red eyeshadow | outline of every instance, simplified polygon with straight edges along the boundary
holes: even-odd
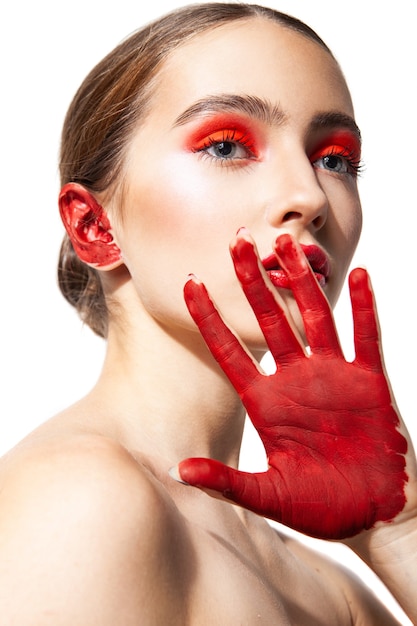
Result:
[[[326,154],[329,150],[333,150],[336,153],[342,155],[349,155],[359,161],[361,153],[361,147],[359,139],[357,138],[355,134],[348,131],[338,131],[328,135],[322,140],[318,144],[310,156],[310,160],[313,162]]]
[[[186,148],[191,151],[197,151],[205,146],[206,140],[215,135],[219,135],[218,141],[222,141],[222,135],[227,135],[233,133],[233,140],[238,142],[244,140],[245,145],[248,145],[255,156],[258,154],[258,147],[259,141],[254,139],[254,134],[252,130],[252,125],[238,116],[229,114],[218,114],[203,119],[200,123],[197,128],[193,129],[187,138],[185,144]],[[228,141],[232,141],[229,137]]]

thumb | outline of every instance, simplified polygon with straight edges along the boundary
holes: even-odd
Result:
[[[233,502],[256,513],[265,515],[265,501],[274,502],[274,508],[277,509],[276,495],[271,488],[271,483],[267,478],[267,472],[259,473],[250,473],[237,470],[215,460],[204,458],[191,458],[180,462],[176,468],[177,476],[171,471],[172,476],[189,485],[197,487],[213,496],[223,498]]]

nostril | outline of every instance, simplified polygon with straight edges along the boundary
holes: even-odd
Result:
[[[325,216],[323,215],[318,215],[312,222],[313,226],[318,230],[323,226],[326,220]]]
[[[296,211],[287,211],[283,217],[283,222],[289,222],[293,220],[299,220],[303,218],[303,213]],[[325,214],[320,214],[310,221],[310,223],[314,229],[318,230],[322,228],[326,220]]]
[[[283,217],[283,222],[292,221],[290,220],[296,219],[300,219],[300,217],[302,217],[301,213],[294,211],[288,211]]]

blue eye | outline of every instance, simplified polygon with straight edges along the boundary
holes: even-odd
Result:
[[[210,145],[202,150],[206,153],[213,157],[221,159],[242,159],[250,157],[250,155],[247,148],[239,143],[230,141],[222,141],[220,142],[214,142]]]
[[[313,166],[319,169],[338,174],[346,174],[355,177],[358,175],[361,169],[360,144],[357,138],[348,133],[339,133],[334,137],[325,142],[311,155],[310,159]]]
[[[249,160],[256,157],[256,151],[253,140],[247,133],[234,129],[217,131],[210,134],[197,144],[193,151],[221,162],[230,161]]]
[[[315,166],[321,169],[325,169],[329,171],[340,173],[348,173],[351,169],[351,165],[345,156],[343,157],[335,154],[331,154],[320,158],[316,160],[314,163]]]

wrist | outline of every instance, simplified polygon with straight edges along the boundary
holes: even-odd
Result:
[[[415,573],[417,569],[417,516],[405,516],[400,515],[395,522],[380,524],[374,528],[347,540],[345,542],[375,573],[390,591],[411,619],[417,620],[417,607],[415,593]]]
[[[400,514],[394,522],[379,522],[374,528],[362,532],[355,536],[345,540],[346,544],[374,569],[373,564],[383,563],[387,560],[392,563],[402,559],[407,559],[411,557],[417,556],[417,551],[415,548],[410,555],[410,545],[417,547],[417,513],[413,516]]]

